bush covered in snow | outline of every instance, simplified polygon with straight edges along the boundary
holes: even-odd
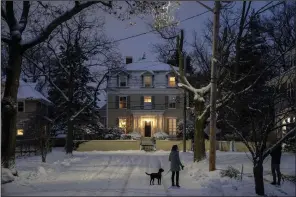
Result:
[[[130,134],[122,134],[120,139],[125,140],[131,140],[132,138]]]
[[[6,168],[2,168],[1,171],[2,178],[1,179],[1,184],[9,183],[10,182],[14,181],[15,177],[13,175],[12,171]]]
[[[194,129],[194,124],[191,120],[187,120],[186,123],[186,139],[191,139],[194,137],[194,133],[195,127]],[[183,137],[183,127],[184,121],[182,120],[180,120],[177,125],[177,137],[181,137],[179,138]]]
[[[221,170],[220,174],[222,178],[223,177],[227,177],[232,178],[239,180],[240,178],[240,171],[231,166],[227,166],[229,167],[225,170]]]
[[[104,139],[107,140],[118,140],[120,139],[122,134],[124,134],[124,133],[123,129],[116,127],[112,127],[114,128],[108,128],[106,134],[105,132]]]
[[[141,134],[139,132],[135,131],[132,132],[128,134],[130,135],[132,139],[136,140],[141,138]]]
[[[168,138],[170,136],[166,133],[161,131],[159,132],[154,133],[153,137],[154,137],[159,140],[164,140]]]

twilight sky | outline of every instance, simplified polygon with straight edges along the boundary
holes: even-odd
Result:
[[[107,35],[116,40],[124,38],[131,36],[151,30],[146,23],[147,22],[151,21],[152,17],[146,17],[146,20],[134,17],[131,21],[122,21],[118,20],[113,16],[108,14],[104,14],[106,21],[105,28]],[[156,60],[157,54],[151,53],[152,44],[158,43],[163,41],[160,36],[155,33],[151,33],[144,35],[119,42],[119,49],[123,57],[128,56],[133,56],[134,60],[138,60],[142,56],[145,51],[146,54],[146,58],[150,60]],[[206,22],[208,18],[212,18],[213,14],[210,12],[202,15],[183,22],[181,23],[179,27],[184,29],[185,35],[186,40],[190,42],[192,39],[192,34],[193,30],[197,31],[199,35],[201,35],[204,27],[204,23]],[[181,1],[181,6],[176,12],[175,17],[180,20],[199,14],[208,10],[202,6],[194,1]],[[258,2],[253,2],[253,6],[255,9],[260,7],[266,4],[266,1],[256,1]],[[212,8],[214,4],[213,1],[203,2]],[[240,2],[236,2],[234,9],[239,8]],[[130,22],[136,22],[136,25],[132,26],[128,26]]]

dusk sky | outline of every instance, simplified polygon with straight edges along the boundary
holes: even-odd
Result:
[[[152,17],[146,17],[146,20],[135,17],[131,20],[122,21],[118,20],[113,16],[108,14],[103,14],[106,18],[106,23],[105,27],[107,35],[115,40],[124,38],[146,32],[151,30],[146,23],[151,21]],[[123,57],[128,56],[133,56],[134,60],[138,60],[141,56],[142,58],[144,51],[146,54],[146,58],[150,60],[156,60],[157,54],[152,53],[152,45],[163,41],[160,36],[155,33],[148,33],[150,34],[143,35],[133,38],[119,42],[119,48],[121,53]],[[179,27],[184,29],[186,39],[189,43],[192,39],[192,33],[194,30],[198,32],[199,35],[201,35],[205,25],[204,25],[208,18],[212,18],[213,14],[210,12],[202,15],[183,22],[181,23]],[[175,18],[181,20],[204,12],[208,10],[202,6],[195,1],[181,1],[181,6],[176,12]],[[260,7],[266,4],[266,1],[253,2],[253,7],[256,8]],[[209,2],[203,2],[213,8],[213,2],[211,1]],[[235,9],[237,9],[241,2],[236,2]],[[130,26],[129,25],[130,22],[136,22],[136,25]]]

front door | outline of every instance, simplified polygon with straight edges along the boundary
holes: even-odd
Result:
[[[145,137],[151,137],[151,122],[145,121]]]

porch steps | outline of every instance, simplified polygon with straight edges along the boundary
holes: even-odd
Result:
[[[143,150],[147,152],[154,151],[155,151],[155,146],[151,138],[144,137],[146,138],[141,138],[140,149],[141,150]]]

